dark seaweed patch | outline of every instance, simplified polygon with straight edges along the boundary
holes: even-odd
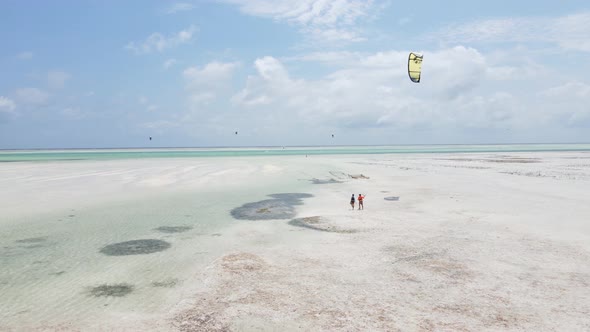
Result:
[[[45,242],[47,239],[47,237],[35,237],[33,238],[29,238],[17,240],[14,242],[21,243],[38,243]]]
[[[90,295],[97,297],[122,297],[127,295],[133,291],[134,287],[133,285],[123,283],[121,284],[114,284],[112,285],[106,284],[92,288],[90,291]]]
[[[298,201],[305,198],[310,198],[314,196],[312,194],[302,193],[280,193],[276,194],[272,194],[267,196],[277,199],[292,200],[296,200]]]
[[[176,286],[178,282],[178,279],[174,279],[170,278],[172,279],[167,279],[160,281],[156,281],[151,283],[152,287],[167,288],[172,288]]]
[[[399,197],[393,196],[389,196],[391,197],[385,197],[384,200],[391,201],[399,201]]]
[[[300,193],[282,193],[269,195],[269,197],[274,198],[245,204],[232,210],[231,214],[234,218],[244,220],[260,220],[283,219],[290,219],[296,216],[295,206],[303,204],[302,199],[312,197],[314,196],[310,194]]]
[[[188,231],[192,229],[192,227],[188,226],[162,226],[154,229],[155,230],[164,233],[179,233]]]
[[[108,245],[102,248],[100,252],[106,255],[113,256],[136,255],[149,254],[165,250],[171,247],[170,243],[161,240],[151,239],[142,239],[140,240],[135,240],[117,243]]]
[[[358,231],[351,229],[342,229],[322,222],[322,218],[318,216],[309,217],[293,219],[287,223],[290,225],[324,232],[343,233],[355,233]]]
[[[31,245],[22,246],[22,248],[29,249],[33,249],[45,247],[45,245],[41,244],[29,244]]]
[[[325,180],[315,178],[311,180],[310,180],[312,184],[327,184],[342,183],[342,181],[339,181],[332,178]]]

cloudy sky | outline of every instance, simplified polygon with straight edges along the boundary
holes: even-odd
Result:
[[[215,146],[483,143],[590,142],[590,3],[586,0],[548,0],[444,1],[348,0],[208,0],[178,2],[168,1],[62,1],[2,0],[0,4],[0,148]],[[410,50],[424,53],[422,83],[414,84],[407,77],[407,57]]]

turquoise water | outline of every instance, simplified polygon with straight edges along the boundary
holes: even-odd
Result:
[[[268,199],[268,194],[287,192],[306,192],[312,185],[307,181],[297,181],[297,172],[278,177],[269,185],[262,181],[251,181],[247,185],[226,190],[212,186],[195,191],[181,191],[170,193],[160,193],[155,190],[151,196],[106,202],[91,207],[80,207],[73,204],[64,209],[34,215],[5,218],[0,225],[0,324],[0,331],[31,331],[60,330],[60,324],[72,324],[65,330],[113,330],[112,326],[104,326],[105,322],[117,325],[115,317],[154,317],[164,315],[192,289],[195,277],[224,252],[239,250],[242,242],[234,241],[229,229],[231,225],[245,222],[232,218],[230,210],[252,201]],[[147,255],[109,256],[100,252],[105,245],[139,239],[161,240],[170,244],[170,248]],[[93,296],[91,290],[97,286],[126,284],[134,288],[128,296]],[[186,227],[184,231],[175,233],[157,231],[159,227]],[[254,174],[260,179],[270,175]],[[154,330],[168,330],[165,326]]]
[[[72,160],[104,160],[154,158],[186,158],[219,157],[264,156],[299,155],[387,154],[428,153],[467,153],[490,152],[526,152],[571,151],[590,151],[590,144],[512,144],[508,145],[419,145],[397,146],[366,146],[344,147],[328,147],[252,148],[173,148],[151,149],[119,149],[81,150],[8,150],[0,151],[0,162],[45,161]]]

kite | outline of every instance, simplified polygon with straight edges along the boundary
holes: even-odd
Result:
[[[409,54],[408,63],[408,74],[410,78],[414,83],[418,83],[420,82],[421,74],[421,69],[423,57],[423,55],[415,53],[414,54],[413,52]]]

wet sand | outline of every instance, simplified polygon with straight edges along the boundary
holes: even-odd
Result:
[[[133,201],[146,195],[145,188],[156,188],[161,192],[246,192],[230,205],[217,207],[230,221],[204,235],[187,238],[199,231],[198,224],[179,223],[181,216],[149,231],[165,237],[123,239],[98,248],[114,254],[100,259],[124,259],[186,255],[185,265],[196,252],[209,252],[178,276],[161,275],[148,286],[158,290],[161,302],[145,311],[138,302],[150,300],[149,291],[126,282],[94,281],[83,293],[109,303],[107,308],[89,306],[84,314],[72,309],[44,322],[12,315],[1,318],[0,329],[207,331],[279,330],[284,331],[444,331],[589,330],[590,323],[590,153],[554,153],[456,154],[285,157],[220,159],[94,162],[92,168],[85,162],[56,163],[44,171],[37,165],[0,164],[0,180],[11,188],[0,197],[7,205],[0,227],[11,230],[21,220],[16,215],[25,208],[30,216],[53,210],[66,198],[81,209],[114,200]],[[17,238],[2,237],[2,246],[11,240],[12,254],[26,246],[46,245],[54,238],[24,233]],[[366,194],[364,211],[351,210],[348,200],[351,194]],[[0,306],[10,305],[2,294],[12,286],[0,283]],[[187,236],[186,245],[181,246],[179,236]],[[52,194],[53,200],[37,193]],[[137,303],[135,307],[116,303]]]

